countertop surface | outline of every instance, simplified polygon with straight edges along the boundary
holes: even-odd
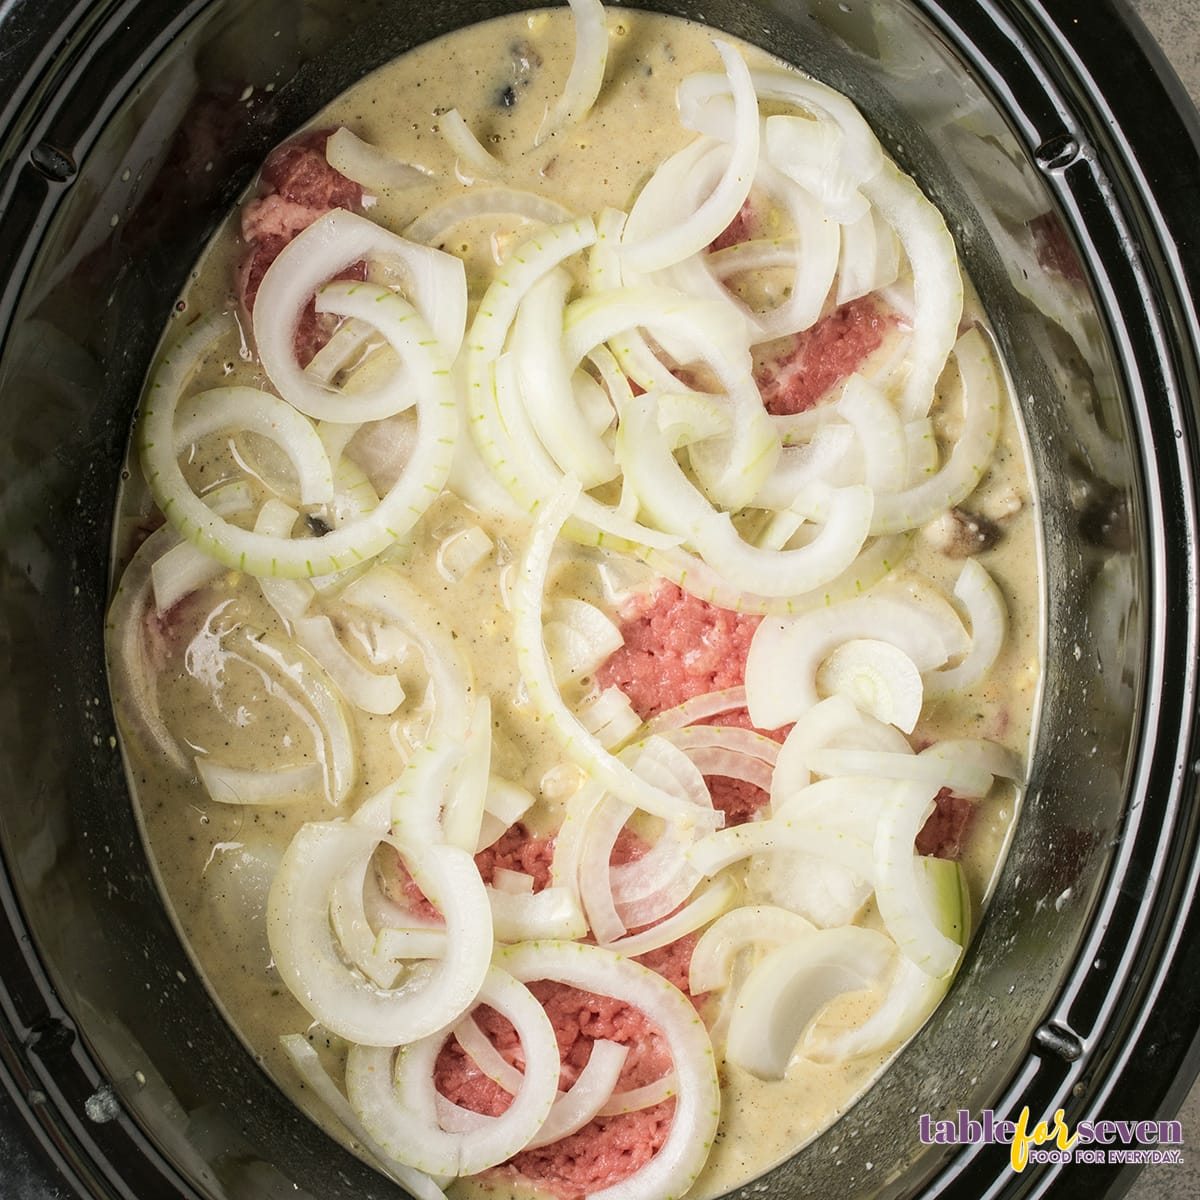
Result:
[[[1127,0],[1163,49],[1194,101],[1200,104],[1200,0]],[[1200,1084],[1189,1093],[1178,1116],[1183,1124],[1183,1164],[1147,1167],[1135,1181],[1128,1195],[1131,1200],[1177,1200],[1184,1197],[1200,1197]],[[33,1175],[40,1174],[29,1160],[21,1131],[9,1125],[10,1113],[0,1111],[0,1152],[12,1174],[6,1178],[18,1188],[12,1200],[58,1200],[66,1194],[56,1188],[45,1188],[31,1178],[24,1187],[19,1181],[26,1169]]]

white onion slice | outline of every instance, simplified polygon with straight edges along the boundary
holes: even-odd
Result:
[[[963,288],[954,241],[939,210],[928,200],[915,182],[890,162],[884,161],[880,170],[862,184],[862,190],[875,209],[893,227],[911,264],[916,304],[910,350],[911,364],[901,395],[901,413],[906,421],[927,415],[933,402],[936,386],[956,339],[963,306]]]
[[[742,905],[720,916],[698,939],[692,953],[689,971],[689,991],[696,995],[728,986],[732,978],[735,957],[750,946],[773,947],[790,943],[811,933],[816,927],[804,917],[787,909],[772,905]]]
[[[581,1129],[603,1110],[612,1097],[629,1050],[629,1046],[602,1039],[593,1041],[588,1060],[568,1092],[559,1095],[541,1129],[528,1144],[529,1149],[552,1143]]]
[[[727,580],[734,580],[761,595],[781,597],[806,593],[828,582],[850,566],[865,541],[871,522],[872,496],[866,488],[828,489],[826,518],[820,534],[804,547],[783,551],[763,550],[744,541],[725,513],[715,510],[686,476],[674,458],[654,418],[650,394],[637,398],[622,416],[616,439],[616,454],[642,505],[657,525],[688,539],[704,561]]]
[[[578,495],[578,485],[563,488],[540,511],[511,595],[518,663],[531,700],[572,761],[623,800],[658,816],[713,825],[714,814],[644,781],[602,746],[565,704],[552,678],[542,635],[543,592],[556,539]]]
[[[992,668],[1002,648],[1007,626],[1007,608],[999,588],[985,568],[975,559],[967,559],[955,584],[954,594],[966,610],[971,628],[971,649],[956,667],[928,672],[924,679],[926,694],[938,697],[963,691],[981,682]]]
[[[249,655],[268,665],[274,681],[301,697],[318,722],[322,736],[318,751],[324,773],[327,800],[334,805],[340,805],[349,793],[356,779],[357,757],[350,722],[338,689],[321,666],[301,648],[271,632],[258,634],[249,631],[245,644]]]
[[[749,195],[759,154],[759,125],[757,100],[750,73],[740,55],[730,44],[715,39],[714,43],[725,67],[734,106],[734,131],[726,170],[712,192],[694,212],[680,215],[669,202],[664,207],[661,187],[655,187],[654,177],[643,189],[630,214],[621,249],[623,263],[642,273],[661,269],[703,250],[732,222]],[[671,179],[673,159],[669,159],[655,174],[660,179]]]
[[[417,441],[405,470],[374,511],[319,538],[278,538],[243,530],[213,513],[190,489],[174,454],[174,419],[182,386],[186,383],[198,346],[206,345],[215,336],[207,326],[187,336],[168,352],[150,382],[138,436],[144,475],[164,516],[185,537],[228,566],[259,576],[311,577],[330,574],[378,554],[410,529],[446,483],[457,426],[457,413],[444,360],[422,319],[396,294],[359,284],[355,303],[346,305],[347,312],[383,292],[390,312],[381,305],[373,315],[377,323],[387,321],[390,335],[405,343],[415,364],[419,364],[417,402],[420,416]],[[334,299],[347,293],[334,284],[324,294]]]
[[[878,495],[870,530],[876,534],[897,532],[919,526],[966,499],[986,471],[998,440],[1002,416],[998,379],[992,354],[979,330],[972,329],[961,337],[953,348],[962,379],[963,417],[961,434],[945,463],[934,475],[903,491]]]
[[[373,673],[350,654],[340,640],[328,616],[303,617],[295,622],[295,635],[297,640],[324,668],[349,701],[364,712],[387,715],[395,711],[406,697],[397,676]]]
[[[564,90],[547,117],[536,139],[538,145],[560,130],[583,120],[594,105],[603,83],[608,51],[608,33],[605,12],[601,0],[568,0],[573,18],[575,33],[575,52]]]
[[[462,653],[440,623],[436,621],[423,600],[397,572],[388,567],[376,566],[342,591],[341,599],[347,604],[371,612],[383,620],[400,626],[420,651],[428,673],[434,702],[434,710],[427,737],[461,739],[466,736],[471,712],[468,695],[472,685],[472,673]]]
[[[404,230],[404,236],[409,240],[429,244],[442,240],[452,227],[462,221],[485,215],[516,216],[529,223],[553,225],[571,220],[573,214],[562,205],[542,195],[510,188],[498,187],[471,191],[435,205],[426,211]]]
[[[401,270],[412,308],[421,314],[448,358],[455,356],[462,340],[466,314],[466,284],[462,262],[453,256],[398,236],[367,219],[338,208],[316,220],[285,246],[263,277],[254,308],[254,335],[263,367],[282,396],[309,417],[342,422],[377,419],[403,409],[406,402],[403,388],[398,388],[392,379],[369,391],[341,395],[305,375],[295,358],[292,338],[303,307],[327,282],[361,259],[378,259]],[[338,313],[374,323],[370,314]],[[405,350],[395,346],[403,359]]]
[[[450,149],[458,157],[457,172],[465,164],[469,169],[489,178],[496,176],[502,170],[502,165],[493,154],[484,147],[458,110],[452,108],[438,117],[438,127]]]
[[[649,928],[606,943],[607,948],[630,957],[637,957],[668,945],[714,920],[729,908],[738,895],[738,886],[730,879],[722,877],[677,911]]]
[[[839,414],[853,427],[864,452],[865,464],[864,482],[878,492],[896,492],[905,487],[909,476],[907,457],[908,446],[904,426],[894,408],[881,391],[859,374],[853,374],[846,380],[836,407]]]
[[[378,147],[364,141],[346,127],[338,127],[326,141],[325,153],[328,164],[345,177],[371,191],[384,191],[405,189],[428,180],[430,172],[418,166],[398,160]]]
[[[483,885],[471,856],[455,847],[432,845],[414,848],[354,825],[326,823],[303,825],[289,845],[271,889],[268,907],[268,934],[275,965],[287,987],[310,1014],[332,1032],[364,1046],[390,1046],[428,1036],[451,1025],[473,1003],[486,975],[493,942],[490,911]],[[428,970],[420,966],[398,989],[381,989],[342,962],[330,921],[331,894],[337,879],[351,862],[370,851],[382,839],[401,855],[424,894],[437,904],[447,921],[446,955]]]
[[[232,767],[198,756],[194,759],[197,775],[212,800],[225,804],[270,805],[290,803],[305,798],[322,787],[324,772],[320,764],[312,764],[291,768],[258,770]]]
[[[334,491],[332,468],[324,447],[312,423],[288,403],[269,393],[253,387],[226,387],[210,389],[196,394],[178,406],[175,419],[174,448],[176,455],[182,454],[202,439],[215,434],[248,431],[273,441],[290,461],[299,481],[301,503],[308,505],[326,504],[333,499]]]
[[[838,645],[856,638],[880,638],[898,646],[923,672],[942,665],[965,644],[966,634],[952,612],[952,624],[941,609],[933,609],[913,596],[884,594],[863,596],[792,618],[766,618],[753,636],[747,659],[746,674],[747,701],[751,719],[756,727],[770,730],[800,718],[819,701],[816,682],[819,666]]]
[[[842,694],[852,700],[858,709],[911,734],[920,715],[924,696],[923,677],[910,656],[893,643],[872,638],[855,638],[842,643],[833,650],[819,668],[816,680],[819,690],[827,695]]]
[[[638,732],[642,723],[625,693],[615,686],[609,686],[593,698],[586,701],[578,708],[577,715],[582,725],[607,749],[614,752],[627,742]]]
[[[909,1038],[923,1025],[946,993],[951,979],[932,978],[902,955],[897,962],[885,995],[878,1008],[859,1026],[839,1031],[823,1030],[819,1024],[810,1030],[802,1050],[803,1057],[818,1062],[833,1062],[898,1046]],[[970,914],[968,893],[958,863],[948,860],[919,858],[919,883],[941,932],[965,946]]]
[[[945,787],[962,797],[979,797],[987,794],[991,786],[993,775],[968,761],[957,761],[950,755],[933,756],[833,748],[814,749],[809,756],[810,767],[815,773],[829,777],[850,776],[868,776],[887,779],[899,779]]]
[[[521,1040],[526,1065],[521,1086],[508,1109],[496,1118],[484,1118],[465,1133],[446,1132],[438,1123],[438,1096],[432,1074],[443,1039],[439,1033],[399,1047],[396,1053],[393,1079],[391,1049],[353,1045],[347,1059],[346,1078],[349,1099],[368,1132],[389,1154],[415,1168],[439,1175],[473,1175],[512,1156],[526,1145],[547,1118],[557,1092],[559,1056],[553,1029],[545,1012],[527,988],[502,969],[490,968],[478,994],[480,1002],[489,1004],[512,1022]]]
[[[876,835],[874,852],[876,901],[885,926],[902,953],[930,976],[943,979],[952,972],[961,954],[961,947],[939,929],[928,900],[918,885],[914,841],[928,815],[932,801],[938,790],[937,785],[898,782],[888,785]]]
[[[588,923],[578,901],[572,891],[566,888],[550,886],[532,895],[515,894],[492,887],[488,889],[496,941],[506,943],[546,939],[569,940],[586,936]]]
[[[432,1177],[399,1162],[386,1152],[367,1132],[345,1097],[322,1067],[316,1052],[302,1034],[281,1035],[280,1042],[305,1083],[347,1130],[372,1157],[376,1166],[418,1200],[445,1200],[444,1193]]]
[[[625,643],[619,629],[606,614],[594,605],[578,598],[562,597],[550,603],[543,629],[546,647],[555,671],[555,676],[560,682],[592,673]]]
[[[829,744],[838,734],[862,725],[862,717],[854,703],[847,697],[836,694],[824,699],[807,711],[803,723],[795,724],[782,744],[776,761],[770,792],[772,811],[776,811],[792,795],[807,786],[811,781],[810,755],[815,748]]]
[[[863,838],[829,823],[821,824],[807,817],[799,820],[780,818],[748,823],[707,835],[697,840],[687,853],[688,861],[704,875],[711,876],[743,858],[768,852],[800,850],[843,867],[859,879],[870,881],[874,874],[872,848]]]
[[[263,576],[257,581],[264,597],[279,617],[285,630],[293,631],[295,622],[305,615],[312,603],[315,595],[313,584],[306,579],[282,579]],[[269,537],[289,539],[300,514],[277,498],[270,498],[262,506],[254,525],[254,532]]]
[[[518,309],[511,340],[511,351],[520,383],[520,393],[537,435],[563,473],[576,476],[585,490],[598,486],[618,474],[610,449],[592,429],[574,399],[571,376],[576,364],[567,359],[559,334],[563,322],[566,297],[573,283],[567,271],[556,267],[530,287]]]
[[[739,991],[729,1023],[726,1044],[726,1059],[766,1081],[782,1079],[801,1039],[829,1002],[841,994],[879,987],[896,953],[889,939],[875,931],[853,926],[839,928],[815,930],[794,942],[776,948],[753,968]]]

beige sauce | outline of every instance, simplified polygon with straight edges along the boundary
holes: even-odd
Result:
[[[599,106],[585,124],[532,148],[545,111],[557,98],[571,61],[573,32],[566,9],[516,16],[459,33],[421,49],[365,80],[314,121],[316,127],[343,125],[398,158],[428,169],[430,182],[379,197],[368,215],[398,231],[446,196],[464,193],[465,173],[438,131],[438,115],[454,106],[505,166],[502,183],[550,196],[575,212],[596,212],[606,205],[626,208],[648,172],[690,138],[675,120],[675,87],[687,73],[716,68],[708,30],[675,19],[611,10],[609,71]],[[266,880],[298,825],[336,815],[319,794],[280,809],[213,804],[194,779],[173,771],[129,741],[126,747],[137,807],[165,897],[202,974],[246,1044],[297,1102],[328,1123],[278,1046],[280,1033],[307,1030],[312,1022],[272,970],[263,914]],[[536,793],[552,794],[570,774],[555,743],[533,718],[520,681],[501,592],[526,533],[471,511],[448,495],[421,521],[409,545],[392,556],[471,661],[477,690],[492,697],[498,724],[493,769]],[[242,766],[295,766],[313,759],[314,739],[287,700],[268,694],[261,675],[237,655],[236,638],[221,647],[213,632],[242,625],[283,632],[252,579],[226,571],[191,605],[157,684],[165,721],[182,743]],[[1009,413],[993,468],[970,503],[974,509],[1006,515],[1004,538],[983,560],[1007,598],[1011,625],[1004,653],[985,686],[969,702],[929,707],[916,737],[984,736],[1026,753],[1038,678],[1037,550],[1035,517],[1017,422]],[[714,1196],[768,1169],[828,1125],[880,1071],[886,1055],[835,1068],[798,1060],[785,1081],[769,1085],[726,1067],[721,1132],[696,1196]],[[419,654],[381,665],[399,675],[409,698],[390,718],[355,713],[362,759],[347,811],[398,774],[428,719]],[[977,908],[983,902],[1014,815],[1013,792],[999,787],[980,807],[966,866]],[[231,266],[238,254],[233,224],[215,241],[186,297],[188,314],[232,305]],[[472,299],[477,299],[511,228],[466,223],[455,228],[443,247],[467,260]],[[449,580],[438,570],[438,549],[455,528],[481,526],[496,546],[492,554],[460,581]],[[923,575],[949,590],[959,565],[918,535],[901,573]],[[207,367],[209,382],[263,384],[262,374],[229,343]],[[366,662],[372,631],[343,611],[341,632]],[[594,560],[573,567],[572,591],[604,593]],[[236,470],[227,449],[218,445],[202,463],[208,481]],[[537,829],[553,830],[558,809],[552,799],[531,819]],[[123,499],[126,527],[141,507],[135,479]],[[344,1050],[332,1039],[317,1046],[333,1068]],[[512,48],[537,66],[516,79]],[[496,106],[496,94],[511,85],[518,99],[510,109]],[[859,997],[826,1020],[850,1020]],[[751,63],[767,63],[764,53],[746,48]],[[488,1194],[510,1194],[498,1184]]]

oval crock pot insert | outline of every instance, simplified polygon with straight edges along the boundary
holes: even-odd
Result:
[[[703,8],[704,19],[792,59],[856,98],[900,163],[918,177],[947,215],[1002,341],[1027,424],[1045,523],[1045,699],[1028,798],[990,911],[947,1001],[881,1083],[825,1136],[741,1194],[774,1196],[1027,1195],[1109,1187],[1115,1172],[1008,1171],[1005,1148],[923,1149],[916,1140],[917,1113],[1066,1108],[1070,1123],[1115,1102],[1124,1117],[1151,1115],[1110,1099],[1115,1082],[1140,1071],[1138,1102],[1157,1106],[1192,1046],[1200,1013],[1175,979],[1190,966],[1178,940],[1194,880],[1193,778],[1186,770],[1195,659],[1195,596],[1171,585],[1195,579],[1192,494],[1196,327],[1183,284],[1196,263],[1171,257],[1181,198],[1143,171],[1146,113],[1132,106],[1135,146],[1112,109],[1112,80],[1095,77],[1102,39],[1123,24],[1115,8],[1089,5],[1087,32],[1032,5],[981,3],[720,3]],[[269,148],[360,75],[416,42],[499,11],[494,5],[226,3],[12,4],[3,17],[12,98],[5,107],[0,173],[0,391],[5,693],[0,828],[5,858],[1,1072],[49,1160],[80,1196],[249,1196],[384,1197],[399,1191],[322,1135],[268,1081],[219,1015],[162,908],[132,815],[106,693],[101,640],[113,500],[137,394],[167,313],[205,241]],[[1192,148],[1173,109],[1157,110],[1158,142]],[[1149,63],[1136,60],[1143,91],[1124,105],[1166,99]]]

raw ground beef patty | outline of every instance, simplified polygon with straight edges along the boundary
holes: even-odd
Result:
[[[259,287],[268,268],[296,235],[333,209],[360,210],[363,200],[363,189],[330,166],[324,152],[331,130],[319,130],[306,133],[276,149],[266,161],[260,176],[259,194],[244,205],[241,212],[241,236],[246,245],[237,282],[240,303],[248,314],[252,313]],[[320,319],[311,301],[303,312],[294,337],[298,362],[305,366],[328,339],[330,318]],[[364,279],[365,264],[357,264],[337,278]]]
[[[620,629],[626,641],[596,673],[600,687],[616,686],[627,695],[635,711],[645,720],[702,694],[743,685],[749,644],[762,618],[723,609],[682,591],[677,585],[664,583],[652,593],[639,598],[627,611]],[[766,792],[744,781],[719,776],[707,778],[714,805],[725,813],[727,826],[745,823],[767,802]],[[706,719],[702,723],[753,728],[744,707]],[[787,731],[761,731],[767,736],[781,738]]]
[[[648,1162],[662,1145],[669,1130],[674,1104],[671,1100],[635,1112],[598,1117],[578,1131],[545,1147],[523,1151],[495,1171],[531,1181],[562,1200],[572,1200],[620,1181]],[[629,1048],[618,1084],[619,1091],[642,1087],[672,1070],[670,1055],[660,1031],[638,1010],[623,1001],[551,981],[533,982],[530,989],[544,1006],[555,1030],[562,1062],[560,1087],[570,1088],[586,1064],[595,1040],[611,1040]],[[444,1044],[435,1068],[435,1085],[453,1103],[489,1115],[499,1115],[512,1103],[509,1094],[481,1071],[452,1037]],[[482,877],[489,883],[498,867],[531,874],[536,892],[548,885],[554,839],[533,836],[519,823],[475,858]],[[637,959],[686,992],[694,935]],[[493,1009],[482,1005],[473,1013],[479,1026],[512,1065],[523,1066],[519,1040],[511,1024]],[[613,863],[629,862],[647,849],[633,835],[623,834],[614,849]]]

